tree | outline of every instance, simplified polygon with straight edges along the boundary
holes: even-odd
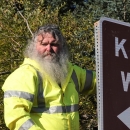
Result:
[[[76,62],[75,60],[78,58],[82,59],[83,58],[79,57],[78,50],[79,52],[82,47],[82,49],[86,47],[87,49],[87,45],[81,46],[80,48],[80,42],[78,41],[80,38],[80,32],[83,37],[82,36],[83,43],[87,43],[85,42],[86,38],[86,35],[84,27],[85,23],[85,19],[83,25],[80,25],[80,21],[76,21],[77,17],[76,17],[69,11],[65,14],[64,14],[62,18],[61,8],[64,6],[64,3],[59,6],[57,6],[54,11],[49,5],[45,8],[44,1],[38,0],[40,1],[33,1],[33,4],[31,0],[16,1],[12,0],[8,1],[1,0],[1,4],[0,2],[1,8],[0,18],[1,23],[0,48],[1,46],[0,55],[0,59],[1,59],[0,63],[1,69],[0,67],[1,84],[3,84],[4,79],[13,71],[19,66],[23,59],[23,57],[22,52],[27,42],[27,39],[32,35],[30,31],[31,29],[32,33],[37,27],[42,25],[46,23],[54,23],[59,25],[63,32],[68,42],[69,48],[71,48],[76,42],[76,47],[71,50],[71,54],[76,53],[70,57],[72,62]],[[3,119],[2,121],[1,125],[2,129],[6,128],[7,127],[3,126]],[[1,110],[3,114],[3,105],[2,103]],[[83,30],[80,30],[80,27],[82,27]],[[88,45],[91,46],[88,48],[92,48],[92,45]],[[91,60],[89,56],[88,60]],[[86,62],[85,60],[82,61]],[[77,63],[78,65],[78,60]],[[2,96],[1,99],[2,101]]]

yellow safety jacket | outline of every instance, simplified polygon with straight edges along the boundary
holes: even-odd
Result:
[[[10,75],[6,80],[2,88],[4,92],[4,114],[5,122],[8,128],[12,130],[79,130],[79,116],[78,109],[79,97],[79,93],[83,92],[86,94],[92,94],[95,90],[95,72],[93,71],[83,69],[73,64],[69,63],[69,72],[67,77],[63,85],[60,88],[57,83],[52,80],[47,74],[40,73],[40,69],[37,63],[29,58],[25,58],[23,64]]]

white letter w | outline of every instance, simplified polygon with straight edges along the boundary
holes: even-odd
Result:
[[[126,79],[123,71],[121,71],[121,72],[122,79],[124,91],[128,92],[126,91],[128,91],[128,87],[130,82],[130,73],[127,73]]]

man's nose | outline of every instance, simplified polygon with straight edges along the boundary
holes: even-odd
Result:
[[[47,52],[48,51],[52,51],[50,50],[52,49],[50,44],[49,43],[46,47]]]

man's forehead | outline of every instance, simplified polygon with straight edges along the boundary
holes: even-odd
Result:
[[[54,39],[54,36],[50,33],[41,33],[37,35],[37,39],[39,40],[43,40],[41,39],[48,37],[53,37]]]

